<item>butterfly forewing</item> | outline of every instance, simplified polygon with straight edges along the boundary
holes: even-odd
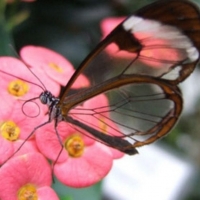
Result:
[[[69,91],[71,86],[76,81],[78,76],[82,73],[87,74],[91,82],[89,87],[93,87],[102,82],[111,78],[119,76],[123,74],[138,74],[158,77],[169,80],[174,84],[183,81],[194,69],[199,59],[200,39],[199,40],[200,30],[200,17],[199,10],[191,2],[179,0],[169,0],[165,1],[159,1],[148,6],[147,6],[126,19],[109,34],[82,63],[68,84],[65,93],[62,97],[62,102]]]
[[[200,30],[200,16],[199,9],[197,6],[186,0],[180,0],[174,1],[166,1],[156,2],[150,5],[156,8],[152,11],[150,7],[145,7],[137,12],[136,15],[143,18],[153,20],[158,20],[162,23],[171,26],[176,27],[183,34],[182,37],[188,37],[187,41],[180,37],[178,38],[175,37],[175,45],[183,43],[182,49],[188,45],[188,38],[192,45],[186,48],[188,57],[180,63],[179,69],[180,69],[174,82],[176,84],[182,81],[189,76],[194,69],[199,59],[200,40],[199,36]],[[167,36],[172,37],[165,29]],[[166,6],[160,7],[162,3],[165,4],[166,2]],[[177,68],[177,65],[173,66]],[[172,38],[173,40],[173,35]]]
[[[182,109],[182,99],[180,91],[176,85],[190,75],[199,60],[200,38],[200,17],[199,12],[195,5],[187,1],[173,0],[159,1],[144,8],[126,19],[113,30],[95,49],[82,63],[70,80],[62,94],[60,106],[64,120],[70,123],[81,132],[90,136],[109,146],[113,147],[129,154],[136,153],[135,147],[151,143],[168,133],[177,121]],[[70,87],[76,83],[78,76],[83,73],[88,76],[90,83],[88,87],[74,93],[70,93]],[[100,102],[93,104],[89,103],[92,99]],[[97,100],[103,96],[104,100]]]

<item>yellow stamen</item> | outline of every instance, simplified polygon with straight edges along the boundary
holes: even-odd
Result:
[[[26,184],[28,185],[25,185],[19,189],[18,194],[18,198],[16,199],[21,200],[38,200],[38,198],[37,191],[35,186],[31,184]]]
[[[8,86],[8,92],[14,96],[18,96],[17,97],[25,95],[28,91],[29,89],[29,87],[27,83],[21,80],[13,80],[15,81],[11,81]]]
[[[63,69],[58,65],[54,63],[49,63],[49,66],[56,71],[60,73],[64,72],[63,71]]]
[[[104,118],[102,118],[104,117],[100,118],[99,123],[99,125],[101,132],[104,132],[102,133],[107,134],[107,129],[108,127],[106,123],[104,123]]]
[[[84,142],[82,138],[81,139],[80,135],[74,134],[76,135],[73,135],[69,138],[66,140],[64,147],[65,145],[65,148],[68,152],[71,157],[78,157],[82,156],[82,155],[84,151]]]
[[[12,121],[6,121],[1,123],[0,124],[0,133],[2,136],[4,138],[10,141],[15,141],[19,138],[20,132],[20,128]]]

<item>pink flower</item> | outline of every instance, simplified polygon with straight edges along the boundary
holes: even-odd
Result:
[[[93,145],[85,147],[83,155],[77,158],[75,157],[69,156],[66,162],[58,162],[56,163],[54,168],[54,172],[56,176],[62,183],[71,187],[79,188],[86,187],[90,186],[98,182],[107,175],[110,170],[112,166],[112,156],[109,150],[103,145],[97,142],[96,141]]]
[[[58,125],[58,127],[59,138],[58,138],[58,136],[55,132],[54,124],[52,123],[50,123],[42,127],[36,131],[36,140],[38,147],[43,154],[50,159],[54,161],[63,162],[68,158],[68,155],[63,151],[59,157],[58,156],[61,150],[62,146],[62,145],[59,141],[59,139],[60,138],[63,143],[65,142],[66,138],[70,137],[70,135],[77,133],[79,134],[75,129],[71,127],[68,123],[64,122],[60,122]],[[92,145],[95,141],[84,135],[82,135],[85,145]]]
[[[0,199],[3,200],[29,199],[45,199],[58,200],[58,198],[54,191],[50,187],[52,178],[50,165],[48,163],[41,154],[37,153],[30,153],[24,155],[13,158],[8,162],[0,168]]]
[[[124,20],[125,20],[125,17],[108,17],[110,18],[106,18],[102,20],[100,26],[101,26],[101,30],[103,35],[103,39],[104,38],[118,25]]]
[[[49,49],[43,47],[37,46],[26,46],[21,49],[20,54],[22,58],[29,66],[33,67],[37,66],[41,67],[44,71],[49,77],[57,82],[62,85],[65,86],[71,77],[73,75],[74,71],[73,67],[69,61],[59,54]],[[89,85],[89,81],[88,80],[85,76],[81,75],[80,76],[74,86],[73,84],[73,88],[76,88],[85,87]]]
[[[64,58],[60,55],[43,47],[27,46],[22,49],[21,56],[33,73],[37,76],[39,80],[28,70],[24,63],[15,58],[7,57],[0,58],[0,64],[2,63],[3,68],[1,68],[0,73],[3,80],[1,84],[4,91],[0,93],[4,99],[4,103],[0,105],[3,111],[0,115],[0,131],[5,133],[0,139],[0,143],[2,143],[2,148],[0,148],[0,154],[5,154],[0,161],[3,162],[8,158],[14,154],[21,144],[23,145],[19,152],[15,155],[21,155],[26,153],[26,151],[38,151],[38,149],[49,159],[53,161],[54,167],[53,171],[58,179],[66,185],[73,187],[86,187],[96,183],[106,176],[112,167],[113,159],[122,157],[124,154],[119,151],[98,142],[98,138],[96,138],[91,134],[79,127],[66,122],[59,122],[56,133],[54,121],[36,130],[34,134],[23,144],[23,143],[36,127],[48,121],[49,116],[46,114],[47,108],[46,104],[41,107],[41,102],[36,101],[36,104],[32,102],[27,102],[24,106],[21,100],[25,99],[38,97],[42,91],[47,89],[51,92],[54,87],[53,94],[56,96],[60,88],[58,84],[66,84],[70,77],[74,72],[71,64]],[[106,96],[101,94],[86,101],[72,109],[68,114],[75,119],[90,126],[99,131],[103,134],[107,134],[115,136],[121,136],[121,133],[114,121],[110,120],[110,113],[108,100]],[[8,91],[9,86],[13,79],[22,79],[27,85],[23,91],[29,91],[21,96],[10,95]],[[80,88],[89,86],[89,80],[84,76],[80,74],[79,80],[74,83],[74,88]],[[4,129],[5,124],[12,127],[12,135],[10,128]],[[6,140],[6,136],[10,140],[11,135],[14,138],[12,142]],[[18,92],[18,84],[13,88]],[[37,148],[34,143],[34,139],[36,138]],[[9,75],[5,73],[13,74],[14,76]],[[38,85],[31,84],[36,82]]]
[[[25,80],[33,82],[35,78],[34,77],[23,63],[19,60],[15,58],[11,57],[0,57],[0,63],[1,67],[0,71],[1,77],[0,88],[1,86],[1,92],[0,90],[1,95],[5,95],[9,98],[11,98],[11,96],[14,100],[23,98],[25,99],[29,99],[39,95],[41,92],[41,88],[38,87],[31,84],[27,82],[25,82]]]
[[[11,157],[15,155],[21,155],[27,152],[38,151],[37,147],[33,139],[33,135],[26,141],[35,127],[40,125],[45,115],[45,111],[47,111],[47,105],[41,105],[41,102],[39,100],[32,102],[26,102],[26,100],[34,98],[39,96],[42,91],[42,85],[37,79],[20,60],[10,57],[0,57],[0,63],[1,67],[0,72],[1,78],[0,85],[1,89],[0,94],[1,98],[0,111],[0,141],[1,145],[0,152],[0,162],[1,164]],[[43,84],[48,83],[52,88],[53,94],[58,94],[60,89],[59,85],[51,80],[47,76],[43,75]],[[43,73],[40,68],[34,68],[33,71],[36,76]],[[34,85],[37,83],[39,85]]]
[[[45,126],[38,130],[36,134],[36,141],[41,152],[48,158],[55,162],[54,171],[57,178],[63,183],[71,187],[87,187],[101,180],[111,169],[113,159],[122,157],[123,153],[98,142],[98,138],[95,138],[92,134],[85,131],[79,127],[70,125],[66,122],[62,122],[58,124],[57,132],[58,136],[55,132],[54,127],[52,123]],[[69,115],[78,120],[102,132],[102,134],[110,134],[114,136],[121,136],[118,127],[110,120],[108,120],[108,115],[107,110],[109,109],[107,97],[102,94],[87,101],[71,110]],[[100,109],[95,110],[96,106]],[[62,151],[61,145],[63,145],[63,149]],[[87,173],[89,176],[85,177]]]
[[[142,44],[142,48],[140,51],[139,58],[137,58],[138,53],[137,50],[134,52],[128,52],[124,50],[119,50],[119,47],[114,43],[112,43],[105,48],[106,52],[110,55],[117,58],[134,60],[135,58],[144,64],[156,68],[164,68],[172,66],[172,62],[177,62],[184,58],[184,53],[178,49],[182,47],[173,47],[174,40],[169,38],[165,37],[165,31],[170,28],[166,26],[162,27],[161,25],[157,24],[150,20],[141,20],[141,24],[135,22],[132,32],[134,38]],[[101,23],[101,27],[104,39],[117,25],[119,25],[126,18],[120,17],[112,18],[108,18],[104,19]],[[169,34],[174,34],[173,30],[170,30]],[[142,26],[148,26],[149,29],[141,27]],[[135,21],[139,20],[137,18]]]
[[[38,147],[43,154],[48,158],[55,162],[54,168],[54,172],[57,178],[63,183],[71,187],[86,187],[94,184],[99,181],[110,171],[112,164],[112,160],[113,160],[111,151],[103,145],[97,142],[73,128],[68,123],[64,122],[60,122],[57,129],[59,136],[55,133],[54,127],[52,123],[45,126],[38,130],[36,134],[36,140]],[[91,176],[84,176],[88,173]],[[58,137],[60,138],[60,143],[59,141]],[[61,145],[63,145],[63,151]],[[73,175],[75,177],[72,179]]]
[[[36,126],[40,124],[41,120],[44,118],[44,114],[41,113],[40,115],[35,118],[30,118],[26,116],[22,113],[22,109],[20,104],[16,104],[16,102],[12,107],[12,109],[7,109],[5,110],[3,103],[0,106],[0,110],[4,110],[6,112],[0,112],[0,148],[0,161],[1,165],[3,163],[12,156],[13,156],[16,151],[18,151],[16,155],[21,155],[27,152],[35,151],[39,151],[38,150],[34,140],[33,142],[33,136],[31,136],[24,144],[24,142],[30,135],[30,134]],[[35,110],[35,108],[31,105],[27,105],[26,108],[27,113],[29,113],[34,114]],[[19,150],[20,145],[22,148]]]
[[[32,70],[35,75],[35,76],[34,75],[30,72],[23,62],[15,58],[11,57],[0,57],[0,67],[1,65],[0,72],[1,79],[0,84],[1,89],[0,91],[1,99],[3,104],[11,109],[12,109],[13,104],[18,103],[22,105],[25,101],[39,96],[44,89],[42,84],[40,83],[36,77],[34,77],[37,76],[37,77],[42,75],[41,80],[43,84],[48,86],[51,90],[51,91],[54,95],[58,95],[60,90],[60,86],[56,83],[51,80],[43,73],[39,67],[37,68],[32,69]],[[46,109],[46,105],[45,108],[41,105],[41,110],[43,107],[45,111]],[[38,100],[37,103],[41,104]],[[5,112],[6,111],[8,110],[4,108]]]

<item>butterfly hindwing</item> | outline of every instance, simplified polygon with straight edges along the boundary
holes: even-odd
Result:
[[[76,126],[79,132],[85,133],[83,130],[89,131],[91,137],[107,145],[115,148],[130,154],[135,154],[135,147],[143,146],[143,145],[151,143],[168,133],[177,121],[182,109],[182,100],[181,93],[177,87],[168,85],[166,82],[149,77],[129,75],[123,75],[118,81],[112,80],[108,83],[104,83],[103,86],[107,89],[104,93],[98,94],[102,89],[101,86],[95,88],[95,92],[91,92],[87,89],[84,95],[87,97],[96,92],[96,96],[87,100],[81,105],[77,106],[70,110],[67,116],[65,116],[65,120]],[[109,103],[105,99],[109,99]]]

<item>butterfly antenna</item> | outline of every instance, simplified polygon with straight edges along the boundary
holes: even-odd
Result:
[[[41,86],[41,85],[38,84],[27,80],[22,78],[9,73],[2,70],[0,70],[0,72],[1,72],[12,77],[14,77],[23,81],[31,84],[37,86],[43,90],[44,92],[46,89],[46,88]],[[42,85],[43,85],[43,84],[42,83]]]
[[[38,104],[35,102],[33,101],[39,99],[39,97],[36,97],[25,101],[22,105],[22,111],[24,115],[30,117],[30,118],[34,118],[38,116],[39,116],[40,112],[40,108]],[[33,103],[37,106],[39,111],[37,115],[33,116],[27,115],[25,111],[24,112],[24,107],[28,102],[32,102]]]
[[[40,80],[38,76],[36,76],[36,74],[31,70],[29,65],[28,65],[22,60],[21,60],[25,65],[32,75],[39,81],[42,86],[43,87],[39,86],[45,91],[47,90],[45,86],[41,80]]]

